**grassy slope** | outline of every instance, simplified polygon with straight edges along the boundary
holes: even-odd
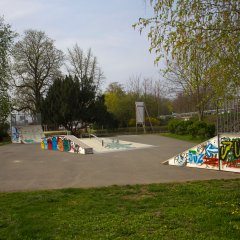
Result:
[[[78,189],[70,189],[34,192],[10,193],[0,193],[0,239],[82,239],[188,239],[239,239],[240,233],[240,180],[216,180],[209,181],[185,183],[126,186],[115,186],[106,188]]]

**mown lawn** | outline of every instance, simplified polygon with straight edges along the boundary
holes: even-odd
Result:
[[[116,186],[104,188],[78,189],[69,189],[46,191],[11,193],[0,193],[0,239],[35,239],[152,239],[217,239],[240,239],[240,180],[213,180],[209,181],[168,184],[161,184],[126,186]]]
[[[196,143],[200,143],[206,141],[207,139],[200,138],[198,137],[194,138],[190,135],[181,135],[170,133],[162,133],[159,135],[163,136],[173,138],[180,140],[191,142]]]

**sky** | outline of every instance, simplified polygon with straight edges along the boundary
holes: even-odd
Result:
[[[11,25],[12,29],[22,36],[25,30],[31,29],[44,31],[49,37],[55,40],[55,46],[66,53],[68,48],[72,48],[76,43],[86,52],[90,47],[93,53],[98,59],[99,65],[104,73],[105,79],[103,85],[103,89],[107,87],[110,82],[118,82],[124,85],[127,83],[130,77],[139,75],[143,78],[159,79],[159,66],[154,65],[154,54],[149,53],[150,42],[148,40],[146,31],[140,35],[138,30],[133,29],[132,24],[136,23],[140,17],[144,17],[151,16],[152,10],[145,0],[0,0],[0,16],[3,16],[5,22]]]

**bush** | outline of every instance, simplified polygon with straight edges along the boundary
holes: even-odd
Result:
[[[175,130],[175,133],[179,135],[184,135],[188,134],[188,127],[192,125],[193,123],[193,122],[189,120],[187,121],[180,121]]]
[[[207,129],[207,137],[210,137],[208,138],[214,137],[216,129],[215,126],[215,124],[209,123],[208,122]]]
[[[168,129],[170,133],[176,133],[176,129],[179,124],[181,121],[177,119],[173,119],[169,121],[168,124]]]
[[[203,121],[197,121],[193,124],[196,126],[197,130],[197,136],[198,136],[202,139],[206,137],[207,135],[207,123]]]
[[[8,138],[9,136],[8,132],[9,128],[9,124],[7,123],[3,123],[5,124],[1,124],[0,127],[0,142],[4,140],[4,138]]]
[[[203,139],[213,137],[215,133],[215,125],[211,123],[207,123],[203,121],[194,120],[196,121],[190,120],[186,121],[182,120],[175,119],[171,120],[170,120],[168,124],[168,129],[170,133],[172,133],[180,135],[191,135],[193,139],[194,138],[199,137]]]
[[[201,139],[213,137],[215,133],[215,125],[210,123],[207,123],[203,121],[197,121],[188,127],[188,131],[189,133],[193,138],[198,137],[203,138]]]
[[[145,120],[145,125],[147,126],[151,126],[150,123],[151,121],[152,126],[159,126],[160,124],[160,120],[159,120],[156,118],[151,117],[147,117]]]
[[[193,125],[189,125],[188,128],[188,134],[192,136],[192,138],[196,138],[198,133],[198,132],[197,128],[195,124],[191,124]]]
[[[152,126],[159,126],[160,124],[160,120],[156,118],[150,117],[146,117],[145,120],[145,125],[147,126],[151,126],[150,123],[151,121]],[[128,121],[128,126],[131,127],[135,127],[136,125],[136,119],[133,118]]]
[[[136,126],[136,120],[133,118],[128,121],[128,125],[129,127],[133,127]]]
[[[173,119],[168,122],[168,128],[171,133],[179,134],[180,135],[184,135],[188,134],[188,127],[193,124],[193,121],[189,120],[186,121],[177,119]]]

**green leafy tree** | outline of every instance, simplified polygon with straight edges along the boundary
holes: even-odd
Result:
[[[126,127],[128,125],[128,121],[129,119],[135,117],[133,116],[135,109],[135,103],[133,98],[125,92],[122,85],[116,82],[110,83],[105,93],[105,103],[107,107],[107,111],[113,114],[118,121],[119,121],[119,125],[122,127]]]
[[[138,27],[140,31],[148,29],[148,34],[151,44],[150,51],[154,51],[157,55],[155,62],[157,62],[164,57],[167,61],[167,72],[174,72],[176,66],[185,72],[184,75],[191,76],[190,86],[196,97],[199,91],[199,100],[197,104],[199,112],[200,118],[202,109],[205,104],[204,98],[200,98],[201,93],[200,89],[203,89],[203,84],[210,83],[211,97],[225,96],[238,92],[240,80],[239,79],[240,72],[239,68],[240,60],[239,44],[240,38],[240,17],[239,19],[240,6],[238,0],[194,0],[190,1],[186,0],[150,0],[154,10],[154,16],[150,18],[140,18],[138,23],[134,24],[134,27]],[[202,63],[208,61],[207,66]],[[200,67],[198,65],[201,60]]]
[[[140,18],[138,23],[132,25],[135,27],[139,27],[140,31],[141,31],[149,26],[149,37],[151,41],[151,46],[150,50],[154,50],[158,55],[156,62],[160,60],[164,55],[164,50],[172,56],[179,53],[180,50],[187,52],[187,48],[193,43],[197,41],[204,41],[206,51],[209,47],[210,51],[214,45],[222,45],[230,49],[233,42],[238,42],[235,40],[239,39],[239,34],[240,30],[239,26],[240,20],[239,16],[240,8],[238,0],[231,0],[227,1],[223,0],[194,0],[190,1],[186,0],[149,0],[154,9],[154,16],[150,18]]]

